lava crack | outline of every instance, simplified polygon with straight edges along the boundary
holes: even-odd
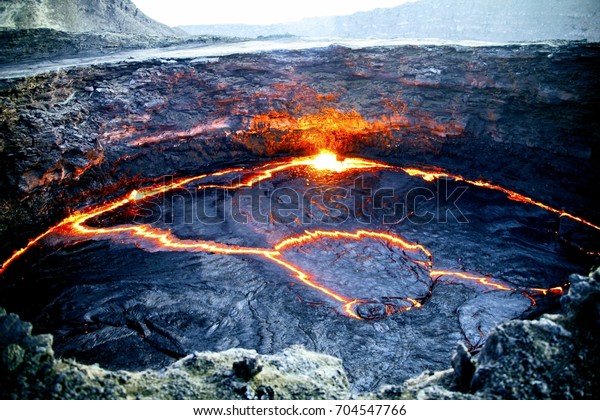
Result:
[[[296,168],[306,168],[318,172],[331,172],[389,170],[396,170],[431,181],[440,178],[447,178],[480,187],[503,192],[509,199],[536,206],[563,217],[567,217],[598,230],[599,226],[566,212],[549,206],[526,196],[482,180],[470,180],[438,170],[434,171],[415,168],[401,168],[366,159],[354,158],[341,159],[331,152],[324,151],[315,156],[288,159],[272,162],[257,168],[246,170],[235,168],[181,179],[174,182],[159,184],[136,190],[119,199],[74,213],[32,240],[24,247],[14,252],[1,266],[0,274],[4,273],[12,263],[33,247],[41,244],[70,243],[85,239],[118,241],[122,243],[133,244],[149,252],[166,251],[193,252],[238,255],[251,255],[274,263],[288,272],[301,283],[337,303],[341,312],[355,319],[376,319],[422,307],[426,302],[437,282],[462,283],[504,292],[522,292],[535,305],[535,295],[562,294],[565,289],[561,286],[548,289],[534,288],[518,288],[488,276],[457,271],[434,269],[433,254],[424,246],[390,233],[364,229],[352,231],[330,230],[313,230],[284,238],[270,248],[247,247],[199,239],[181,239],[169,231],[142,224],[135,224],[100,227],[89,224],[93,219],[136,202],[184,187],[194,182],[215,179],[234,173],[244,174],[239,181],[228,186],[222,186],[212,183],[200,184],[197,189],[222,188],[235,190],[245,187],[250,187],[279,173]],[[409,284],[418,284],[421,289],[414,287],[414,295],[382,292],[383,296],[374,297],[374,286],[361,288],[354,285],[342,287],[327,275],[327,269],[335,266],[335,259],[327,260],[317,275],[311,272],[311,268],[303,268],[294,255],[299,249],[308,247],[308,252],[314,252],[315,243],[330,242],[338,245],[369,242],[382,244],[400,256],[393,260],[398,262],[399,272]],[[357,265],[364,266],[374,255],[363,255],[363,260]],[[342,252],[335,258],[341,258]]]

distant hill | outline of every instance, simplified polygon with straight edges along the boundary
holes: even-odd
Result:
[[[144,15],[130,0],[0,0],[0,28],[7,29],[29,29],[46,28],[68,32],[81,32],[104,33],[110,32],[124,34],[147,35],[182,35],[182,32],[157,22]]]
[[[274,25],[216,25],[182,26],[183,30],[191,34],[207,34],[246,37],[253,37],[286,34],[301,36],[339,37],[350,38],[436,38],[448,40],[466,40],[506,42],[513,41],[537,41],[554,39],[600,41],[600,0],[421,0],[395,7],[358,13],[348,16],[342,16],[305,19],[301,21]]]

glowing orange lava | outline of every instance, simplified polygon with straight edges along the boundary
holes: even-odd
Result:
[[[304,235],[284,239],[273,247],[275,250],[280,251],[287,248],[312,242],[317,239],[323,238],[344,239],[349,239],[359,241],[365,238],[381,239],[400,248],[414,251],[418,250],[422,252],[431,263],[432,253],[421,245],[410,243],[397,236],[387,233],[364,230],[358,230],[354,232],[336,231],[329,231],[317,230],[315,231],[306,231]]]
[[[479,187],[502,192],[511,200],[536,206],[550,212],[556,213],[561,217],[566,217],[581,223],[597,230],[600,230],[600,226],[594,224],[586,220],[565,211],[554,208],[543,203],[526,196],[500,186],[495,185],[483,180],[468,180],[459,175],[450,174],[445,172],[412,168],[403,168],[402,170],[411,176],[418,176],[425,180],[430,182],[440,178],[446,178],[467,183]]]
[[[342,161],[339,161],[336,155],[332,153],[327,151],[323,151],[313,159],[312,166],[317,170],[324,170],[337,172],[341,172],[345,169]]]
[[[254,116],[247,129],[236,133],[235,139],[243,143],[252,151],[269,155],[285,152],[293,152],[316,153],[321,150],[330,150],[341,155],[358,150],[364,146],[375,146],[381,149],[389,149],[400,141],[392,135],[394,131],[415,132],[419,138],[419,146],[424,147],[429,143],[423,132],[431,133],[441,138],[461,134],[464,128],[455,123],[440,124],[424,116],[418,117],[413,121],[397,109],[388,115],[382,115],[368,120],[355,110],[345,111],[329,107],[320,107],[316,113],[294,116],[286,112],[274,111],[264,114]],[[408,142],[408,138],[403,138],[401,142]]]
[[[464,273],[454,271],[436,270],[432,270],[430,273],[431,276],[437,278],[448,276],[473,281],[481,285],[490,287],[497,290],[510,291],[517,290],[516,288],[505,285],[496,281],[489,277],[479,276],[475,275],[471,275]]]
[[[292,143],[302,144],[308,151],[333,150],[337,152],[344,151],[349,139],[354,139],[360,135],[371,133],[387,133],[393,127],[408,126],[408,119],[398,114],[391,117],[384,116],[379,120],[367,121],[356,111],[345,112],[332,108],[323,108],[317,113],[305,115],[295,118],[288,114],[273,111],[267,114],[255,116],[250,125],[249,133],[260,133],[268,139],[267,148],[273,152]],[[272,138],[267,135],[271,132],[284,132],[283,138]]]
[[[137,246],[148,251],[178,251],[238,255],[252,255],[271,261],[289,272],[300,282],[339,303],[343,312],[353,318],[361,318],[355,310],[356,304],[367,303],[360,299],[344,296],[320,284],[316,278],[287,261],[284,255],[286,250],[323,240],[352,241],[361,241],[366,238],[380,240],[393,247],[419,253],[423,259],[414,261],[426,268],[433,282],[444,277],[451,277],[453,281],[472,282],[489,289],[503,291],[521,291],[535,304],[533,295],[560,294],[565,290],[560,286],[548,289],[534,288],[516,288],[486,276],[446,270],[433,270],[433,254],[422,245],[409,242],[398,236],[386,232],[359,230],[352,232],[333,230],[320,230],[306,231],[302,234],[285,238],[270,248],[254,248],[202,240],[179,239],[169,231],[145,225],[121,225],[110,227],[93,227],[88,222],[92,219],[131,203],[181,188],[190,183],[245,171],[237,168],[202,175],[185,178],[173,182],[156,185],[132,191],[122,198],[97,206],[93,206],[74,213],[32,240],[24,247],[16,251],[1,265],[0,274],[31,248],[52,237],[74,240],[85,239],[109,239]],[[332,152],[324,150],[317,155],[276,161],[248,171],[250,176],[230,186],[218,186],[222,188],[235,189],[252,186],[281,172],[300,167],[320,172],[341,172],[354,170],[399,169],[411,176],[418,176],[428,181],[444,177],[503,192],[511,199],[536,206],[583,223],[596,229],[600,227],[563,211],[558,210],[525,196],[487,182],[467,180],[457,175],[412,168],[398,168],[375,161],[357,158],[340,159]],[[422,307],[423,300],[411,297],[404,297],[407,306],[396,307],[386,306],[387,315]],[[219,185],[207,183],[199,185],[199,189],[211,188]],[[309,122],[299,120],[295,124],[302,127]],[[357,127],[362,127],[357,120]]]

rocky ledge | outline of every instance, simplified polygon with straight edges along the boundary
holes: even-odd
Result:
[[[192,36],[182,37],[178,36],[119,33],[72,33],[48,28],[14,29],[0,28],[0,67],[13,64],[33,63],[39,60],[53,60],[68,59],[72,60],[85,57],[97,57],[126,51],[144,49],[163,48],[177,46],[179,47],[209,45],[219,42],[229,42],[237,40],[229,37],[207,36]]]
[[[453,368],[443,372],[427,372],[398,386],[385,386],[377,393],[353,396],[341,360],[333,357],[307,351],[297,345],[275,355],[260,355],[251,350],[234,349],[218,353],[205,352],[192,354],[159,371],[148,370],[141,372],[111,371],[53,357],[52,335],[32,335],[32,325],[0,309],[0,399],[136,399],[346,399],[351,397],[377,399],[594,399],[600,398],[600,379],[596,373],[600,360],[600,267],[587,276],[571,275],[572,284],[568,294],[561,299],[562,311],[558,314],[547,314],[536,320],[517,320],[502,324],[491,332],[480,354],[472,358],[463,347],[459,347],[452,360]]]
[[[372,397],[388,399],[400,398],[405,399],[598,399],[600,395],[600,379],[597,374],[600,361],[600,267],[587,276],[574,275],[570,276],[571,286],[568,294],[561,299],[562,312],[558,314],[547,314],[535,320],[515,320],[500,325],[491,332],[480,354],[475,358],[470,357],[463,346],[459,347],[452,360],[453,368],[442,372],[427,372],[418,377],[405,382],[402,386],[386,387]]]
[[[52,347],[52,335],[31,335],[32,326],[13,314],[7,314],[2,310],[0,318],[0,398],[5,399],[219,399],[342,399],[350,397],[349,385],[340,360],[333,357],[310,352],[300,347],[292,347],[276,355],[259,355],[253,350],[234,349],[218,353],[195,353],[180,360],[162,371],[129,372],[104,370],[96,365],[88,366],[69,360],[55,359]]]

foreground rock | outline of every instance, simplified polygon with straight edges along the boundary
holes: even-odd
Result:
[[[134,373],[123,371],[110,372],[95,366],[86,366],[73,361],[55,359],[50,335],[31,335],[31,324],[22,321],[14,314],[7,315],[2,309],[0,320],[0,399],[124,399],[132,398],[159,399],[344,399],[349,397],[349,385],[340,360],[332,357],[309,352],[300,347],[293,347],[279,354],[264,356],[250,350],[235,349],[219,353],[195,353],[184,358],[162,371],[147,371]]]
[[[571,276],[572,285],[568,294],[561,299],[563,314],[543,315],[539,320],[525,321],[512,321],[501,325],[491,332],[478,358],[471,359],[460,346],[453,360],[453,369],[438,373],[429,372],[406,382],[402,386],[385,388],[375,396],[381,398],[454,399],[598,399],[600,395],[600,379],[597,374],[600,363],[600,269],[596,269],[588,278],[576,275]]]
[[[110,371],[68,360],[54,359],[51,335],[31,335],[31,325],[20,320],[17,315],[0,312],[0,398],[27,399],[44,398],[67,399],[125,399],[129,398],[172,399],[346,399],[351,397],[350,387],[340,359],[307,351],[300,347],[293,347],[275,355],[258,355],[255,351],[236,349],[218,353],[195,353],[184,358],[163,370],[138,372]],[[501,325],[492,332],[478,357],[473,358],[460,346],[452,361],[453,369],[441,372],[427,372],[398,386],[386,386],[377,393],[357,396],[363,398],[396,399],[592,399],[600,397],[598,376],[600,332],[600,268],[587,277],[573,275],[570,293],[562,298],[563,314],[545,315],[538,320],[509,322]]]

